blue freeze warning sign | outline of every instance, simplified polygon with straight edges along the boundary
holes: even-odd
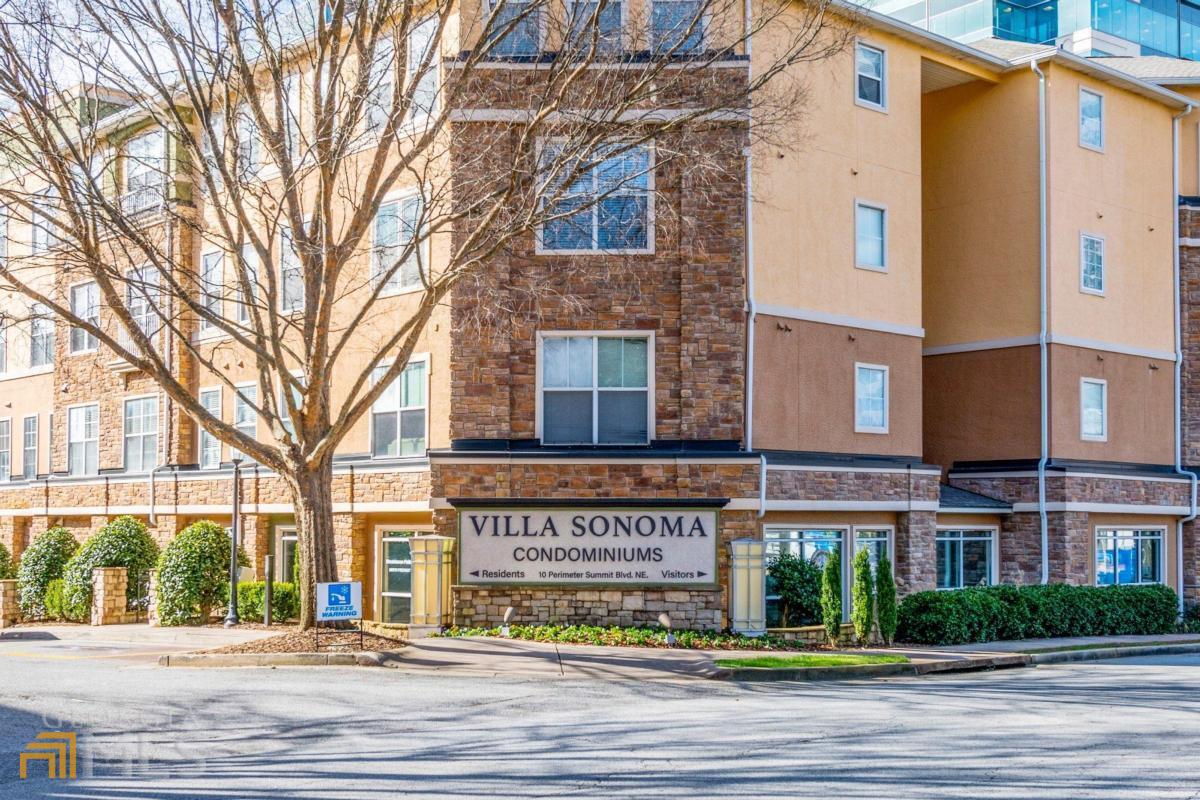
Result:
[[[362,620],[362,582],[317,583],[317,602],[316,617],[317,621],[349,620]]]

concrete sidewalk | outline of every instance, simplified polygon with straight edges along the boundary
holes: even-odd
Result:
[[[1134,635],[1091,637],[1075,637],[1048,639],[1031,639],[969,644],[931,648],[931,650],[950,653],[1036,653],[1070,649],[1096,647],[1115,648],[1136,646],[1200,644],[1200,634],[1172,634],[1157,635]]]
[[[242,643],[274,635],[280,631],[272,629],[201,627],[159,627],[142,623],[108,626],[72,625],[26,625],[0,630],[0,658],[71,660],[95,658],[153,662],[159,655],[181,653]]]

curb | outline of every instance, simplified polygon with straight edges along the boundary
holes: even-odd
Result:
[[[390,659],[390,653],[367,651],[358,653],[286,653],[264,654],[191,654],[161,655],[158,660],[158,665],[164,667],[256,667],[329,666],[384,666]]]
[[[1200,653],[1200,644],[1176,644],[1174,645],[1160,645],[1102,648],[1083,650],[1034,653],[1028,655],[1034,664],[1053,664],[1086,661],[1114,659],[1142,656]]]
[[[937,661],[920,663],[874,664],[839,667],[771,668],[744,667],[720,669],[712,678],[720,680],[743,681],[811,681],[850,680],[862,678],[907,677],[1025,667],[1035,663],[1029,654],[1018,654],[990,657]]]

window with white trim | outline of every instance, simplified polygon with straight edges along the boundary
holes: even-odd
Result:
[[[158,464],[158,397],[153,397],[126,399],[124,407],[124,468],[126,472],[136,473],[149,472]]]
[[[787,553],[811,564],[821,571],[832,553],[841,552],[845,531],[835,528],[778,528],[766,527],[763,532],[766,560],[769,563],[782,554]],[[766,614],[768,627],[778,627],[784,625],[800,625],[816,623],[817,619],[796,618],[796,609],[785,608],[774,580],[768,575],[766,582]],[[847,596],[847,582],[843,580],[843,597]],[[845,575],[847,564],[843,559],[842,568]],[[844,611],[848,604],[843,602]]]
[[[283,103],[284,123],[283,127],[289,156],[293,162],[293,168],[301,155],[302,140],[300,127],[301,121],[301,76],[297,73],[292,73],[284,77],[283,82],[284,104]]]
[[[569,0],[571,46],[579,55],[588,52],[595,36],[597,50],[602,53],[612,53],[622,48],[623,4],[620,0],[611,0],[601,10],[599,0]]]
[[[223,177],[221,169],[221,158],[217,158],[219,152],[223,158],[225,151],[225,117],[224,112],[214,111],[210,118],[211,138],[208,131],[202,129],[200,133],[201,139],[201,154],[202,160],[213,179],[215,185],[219,190],[223,185]],[[207,185],[201,182],[202,187]]]
[[[597,148],[590,163],[581,164],[563,156],[560,145],[551,143],[544,146],[543,161],[547,169],[559,170],[547,197],[542,200],[546,211],[555,216],[544,223],[540,230],[540,249],[544,252],[588,253],[595,252],[649,252],[652,248],[652,186],[653,152],[649,145],[627,146],[612,144]]]
[[[38,415],[24,417],[23,422],[22,441],[23,477],[28,480],[36,479],[38,472]]]
[[[245,178],[255,174],[259,171],[261,164],[259,133],[258,125],[248,104],[244,103],[237,108],[235,129],[237,139],[235,151],[236,159],[236,168],[239,175]]]
[[[278,411],[282,427],[290,434],[294,436],[295,432],[294,424],[292,420],[284,394],[284,388],[280,384],[277,395]],[[294,373],[293,377],[300,385],[290,385],[292,403],[299,411],[303,406],[304,378],[303,373]]]
[[[1079,100],[1079,144],[1086,148],[1096,150],[1103,150],[1105,142],[1104,127],[1104,97],[1099,93],[1080,87]]]
[[[257,440],[257,413],[253,405],[257,403],[257,386],[252,384],[238,386],[234,397],[233,420],[233,427],[248,437]],[[231,447],[231,458],[243,458],[244,454]]]
[[[252,320],[251,307],[258,294],[258,261],[257,252],[252,244],[246,243],[241,246],[241,263],[238,271],[243,271],[251,292],[251,301],[247,303],[240,276],[236,275],[233,278],[235,285],[234,301],[237,309],[237,321],[242,324],[247,324]]]
[[[938,530],[936,534],[936,588],[941,589],[955,589],[993,584],[993,554],[994,532],[987,529],[962,529],[958,530]]]
[[[423,360],[410,362],[371,407],[371,437],[372,455],[376,457],[423,456],[426,451],[426,420],[427,412],[426,385],[427,363]],[[389,367],[377,367],[373,379],[377,382]]]
[[[8,339],[8,333],[9,325],[7,319],[0,313],[0,375],[7,373]]]
[[[281,310],[285,313],[303,310],[305,302],[301,260],[296,248],[289,228],[281,226],[279,243],[280,253],[280,294]]]
[[[855,265],[861,268],[883,271],[887,267],[886,252],[886,240],[887,234],[886,211],[883,207],[861,202],[855,202]]]
[[[162,323],[159,317],[157,305],[159,297],[158,274],[153,265],[132,271],[127,275],[126,294],[127,309],[132,320],[145,336],[152,340],[159,331]],[[132,344],[132,338],[127,332],[124,337],[127,343]]]
[[[0,262],[6,260],[8,255],[9,223],[9,214],[6,207],[0,205]]]
[[[422,202],[419,194],[381,204],[374,226],[374,243],[372,263],[372,274],[376,283],[384,282],[383,293],[392,293],[421,286],[422,264],[421,243],[413,244],[416,239],[421,216]],[[397,265],[397,260],[403,255],[405,259]]]
[[[99,324],[99,293],[97,284],[93,281],[70,287],[70,302],[72,314],[79,318],[96,326]],[[98,338],[83,327],[72,327],[70,334],[70,353],[79,353],[93,351],[98,348]]]
[[[856,99],[859,104],[878,109],[886,109],[887,97],[886,54],[882,49],[860,42],[856,44],[855,57],[855,83]]]
[[[409,115],[410,119],[417,120],[430,117],[437,110],[439,89],[439,58],[437,37],[438,25],[438,18],[434,16],[416,25],[409,31],[407,47],[406,80],[410,90],[411,104]],[[421,68],[427,57],[429,63],[423,72]]]
[[[1082,378],[1080,382],[1080,424],[1081,438],[1086,441],[1107,441],[1107,381],[1100,379]]]
[[[30,328],[30,355],[29,364],[31,368],[45,367],[54,363],[54,341],[55,326],[47,308],[39,303],[31,307]]]
[[[1095,535],[1095,582],[1100,586],[1162,583],[1164,571],[1164,531],[1160,529],[1097,528]]]
[[[1094,294],[1105,294],[1105,241],[1103,237],[1083,233],[1080,237],[1080,287],[1082,292]]]
[[[201,267],[199,278],[200,297],[201,305],[205,310],[217,317],[222,315],[223,269],[224,253],[217,251],[208,253],[202,256]],[[213,322],[201,316],[199,322],[199,328],[203,331],[215,327]]]
[[[384,130],[392,112],[395,87],[396,62],[395,47],[391,39],[381,35],[376,41],[374,56],[370,70],[368,91],[366,99],[365,124],[368,131],[378,133]]]
[[[98,404],[68,408],[68,471],[70,475],[94,475],[98,473],[98,454],[99,408]]]
[[[701,51],[704,45],[706,21],[704,16],[705,4],[699,0],[652,0],[651,19],[651,40],[653,51],[658,54],[688,54]]]
[[[651,430],[649,379],[652,372],[652,355],[649,337],[627,336],[549,335],[542,338],[541,391],[541,439],[544,444],[620,444],[635,445],[648,443]]]
[[[199,430],[199,468],[204,469],[215,469],[219,467],[221,462],[221,441],[200,425]],[[219,387],[201,390],[198,396],[199,404],[216,419],[221,419],[221,391]]]
[[[489,4],[489,13],[494,15],[494,21],[489,37],[493,42],[490,55],[504,57],[524,57],[535,56],[539,53],[541,34],[540,14],[542,6],[529,0],[507,0],[496,10],[494,2]]]
[[[887,433],[889,424],[888,414],[889,398],[888,394],[889,368],[881,365],[855,364],[855,431],[861,433]]]
[[[56,219],[59,206],[59,194],[56,186],[49,186],[36,194],[33,200],[33,209],[31,215],[31,249],[34,254],[40,254],[45,252],[61,243],[61,239]]]
[[[876,568],[881,558],[887,558],[891,560],[890,548],[891,530],[885,529],[856,528],[853,532],[855,556],[859,551],[864,550],[868,551],[872,574]]]
[[[382,619],[383,623],[406,624],[411,622],[412,610],[412,580],[413,564],[411,544],[413,532],[404,530],[384,529],[381,533],[381,569],[380,592]]]
[[[0,419],[0,482],[7,482],[11,480],[11,419]]]
[[[166,179],[166,137],[164,129],[157,128],[130,139],[125,148],[125,178],[121,204],[125,213],[136,213],[159,207],[165,195]]]

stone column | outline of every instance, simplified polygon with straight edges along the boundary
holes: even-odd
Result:
[[[1183,584],[1185,603],[1189,607],[1200,602],[1200,544],[1196,537],[1200,534],[1197,530],[1197,523],[1193,521],[1184,525],[1183,540]],[[1172,529],[1169,534],[1175,535]]]
[[[365,517],[351,513],[334,514],[335,542],[339,579],[364,581],[364,597],[368,588],[366,578],[368,558],[369,536]]]
[[[5,516],[0,518],[0,543],[7,548],[15,563],[28,545],[28,517]]]
[[[90,624],[95,626],[125,623],[127,607],[126,594],[128,581],[126,567],[98,567],[93,570],[93,593]]]
[[[0,628],[12,627],[20,620],[18,601],[17,580],[2,580],[0,584]]]
[[[1089,522],[1089,515],[1085,512],[1054,512],[1048,514],[1049,564],[1050,582],[1086,585],[1090,583],[1090,567],[1089,560],[1091,552]]]
[[[241,546],[251,563],[251,567],[257,579],[261,580],[265,579],[263,558],[270,552],[270,528],[268,516],[263,515],[242,515],[241,533]],[[277,552],[276,559],[281,556]]]
[[[914,592],[934,589],[936,585],[936,511],[913,511],[898,514],[895,538],[895,551],[893,567],[898,596],[903,596]]]
[[[159,626],[160,622],[157,612],[157,570],[153,569],[148,571],[148,580],[147,623],[151,626]]]

